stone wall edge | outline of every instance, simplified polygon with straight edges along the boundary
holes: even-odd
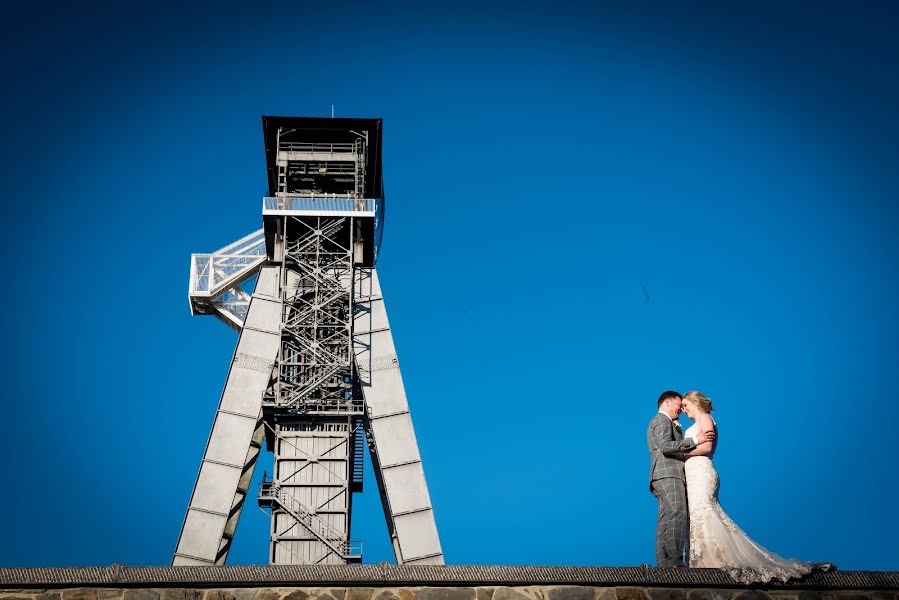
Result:
[[[750,586],[736,583],[718,569],[657,569],[646,565],[634,567],[521,566],[478,565],[458,566],[399,566],[384,563],[371,565],[325,566],[305,565],[193,567],[151,566],[131,567],[118,564],[107,567],[68,567],[0,568],[0,589],[23,588],[106,587],[132,588],[160,587],[258,587],[262,586],[303,587],[327,585],[345,587],[372,587],[427,586],[435,587],[557,585],[615,586],[753,589],[854,590],[899,590],[899,571],[844,571],[818,572],[797,581]]]

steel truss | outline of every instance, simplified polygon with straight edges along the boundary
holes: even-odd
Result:
[[[362,417],[362,399],[355,381],[352,353],[354,243],[353,217],[289,216],[284,219],[284,251],[281,286],[282,322],[278,375],[272,398],[266,401],[264,413],[273,433],[274,469],[272,482],[266,482],[260,501],[272,510],[270,561],[274,564],[339,564],[361,561],[361,544],[349,541],[354,473],[360,468],[355,450],[357,425]]]
[[[352,398],[352,275],[353,271],[352,240],[352,218],[309,217],[305,218],[287,217],[286,222],[284,264],[282,283],[283,323],[277,403],[279,407],[301,409],[311,404],[328,405],[343,403]]]

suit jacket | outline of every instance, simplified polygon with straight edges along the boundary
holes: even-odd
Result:
[[[681,432],[674,425],[673,421],[667,416],[659,411],[650,422],[647,434],[648,445],[651,458],[650,479],[649,483],[651,491],[653,481],[665,478],[678,478],[684,481],[684,459],[674,454],[688,452],[697,446],[691,438],[684,439]]]

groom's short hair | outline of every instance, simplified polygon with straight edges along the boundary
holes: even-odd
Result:
[[[668,391],[663,392],[660,396],[658,400],[658,407],[660,407],[666,400],[675,398],[682,399],[682,395],[675,391],[668,390]]]

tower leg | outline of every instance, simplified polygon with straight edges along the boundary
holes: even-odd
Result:
[[[278,350],[281,312],[278,290],[280,267],[265,267],[260,271],[244,325],[237,344],[230,369],[173,558],[172,565],[201,565],[224,564],[253,473],[262,439],[260,416],[264,391],[270,384]]]
[[[355,362],[368,412],[370,450],[389,531],[391,535],[398,564],[443,564],[444,560],[398,361],[376,269],[356,269],[355,280],[354,344]]]

